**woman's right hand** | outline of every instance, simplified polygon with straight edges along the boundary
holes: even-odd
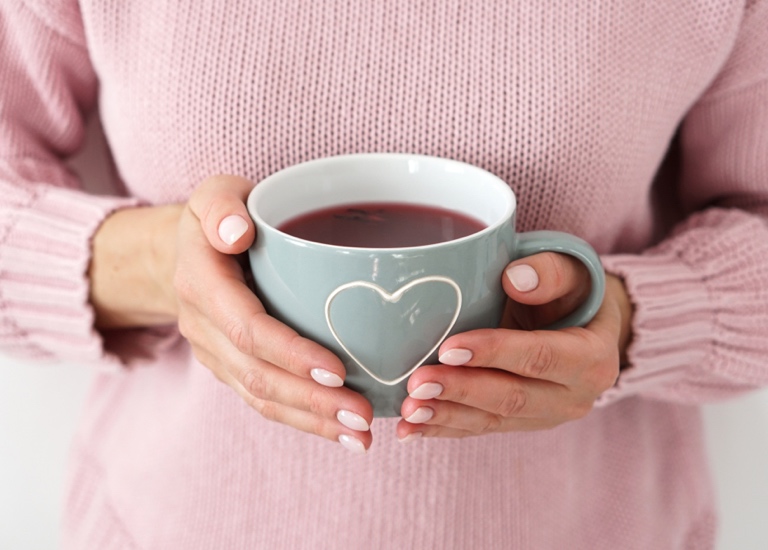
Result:
[[[177,300],[179,330],[190,343],[196,357],[220,380],[231,387],[252,407],[266,418],[340,442],[350,450],[363,453],[373,441],[368,427],[372,419],[371,404],[358,393],[342,385],[345,374],[344,366],[335,355],[318,344],[299,335],[293,330],[269,315],[246,283],[243,270],[236,256],[245,252],[254,241],[255,229],[245,205],[252,183],[236,176],[215,176],[204,181],[194,192],[181,214],[178,229],[177,258],[173,284]]]

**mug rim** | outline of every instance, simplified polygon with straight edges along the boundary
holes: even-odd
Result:
[[[481,167],[465,162],[443,157],[427,155],[402,153],[379,153],[355,153],[315,158],[285,167],[269,175],[256,184],[249,194],[246,203],[247,211],[257,227],[257,241],[259,237],[259,232],[265,230],[290,242],[315,248],[339,251],[373,253],[397,253],[403,251],[410,251],[432,250],[456,245],[486,236],[513,219],[516,208],[516,195],[509,185],[493,173]],[[478,231],[460,238],[423,245],[396,247],[364,247],[329,244],[301,238],[284,232],[265,220],[259,213],[256,203],[259,196],[276,181],[287,176],[290,172],[307,170],[308,168],[325,164],[364,161],[369,160],[390,160],[407,162],[412,161],[444,164],[463,171],[475,172],[488,180],[491,185],[508,198],[506,207],[497,220]]]

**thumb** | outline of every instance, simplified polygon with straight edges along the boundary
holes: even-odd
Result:
[[[247,198],[254,185],[251,181],[241,177],[229,175],[218,175],[205,179],[192,194],[188,203],[190,210],[199,220],[204,233],[209,243],[220,252],[228,254],[238,254],[247,250],[255,239],[255,229],[246,207]]]
[[[502,284],[507,295],[516,302],[532,305],[540,305],[559,300],[567,299],[575,303],[582,301],[588,295],[591,284],[589,274],[585,266],[577,259],[569,255],[550,252],[543,252],[513,262],[507,266],[504,273]]]
[[[508,304],[505,323],[510,327],[532,329],[545,327],[563,318],[574,310],[585,300],[591,290],[591,282],[587,269],[580,261],[568,255],[549,252],[544,252],[517,260],[508,265],[502,278],[502,285],[507,295],[511,300]]]

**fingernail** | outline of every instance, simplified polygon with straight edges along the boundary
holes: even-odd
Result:
[[[537,273],[531,266],[524,264],[520,265],[517,265],[506,270],[506,275],[512,284],[518,291],[527,292],[534,290],[538,286],[539,280]]]
[[[238,215],[230,215],[223,219],[218,226],[218,233],[220,237],[226,244],[230,245],[234,243],[244,235],[248,228],[248,224],[245,219]]]
[[[341,387],[343,384],[343,380],[337,375],[329,371],[319,368],[315,368],[310,371],[311,376],[315,381],[324,386],[331,387]]]
[[[419,439],[423,436],[422,432],[413,432],[402,438],[397,440],[401,443],[407,443],[414,440]]]
[[[348,450],[356,454],[366,454],[366,450],[362,442],[356,438],[347,434],[343,434],[338,437],[338,442]]]
[[[410,423],[415,424],[420,424],[424,423],[428,421],[432,418],[434,414],[434,410],[429,407],[420,407],[409,416],[405,420]]]
[[[473,353],[469,350],[461,348],[455,348],[445,352],[439,356],[439,361],[444,364],[454,366],[460,366],[465,364],[472,359]]]
[[[353,430],[360,431],[368,431],[370,427],[367,421],[359,415],[350,411],[344,410],[339,410],[336,416],[340,423]]]
[[[434,398],[438,396],[443,392],[444,388],[440,383],[424,383],[408,394],[409,396],[415,399],[425,400]]]

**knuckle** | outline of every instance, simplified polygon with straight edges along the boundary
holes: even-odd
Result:
[[[451,392],[452,395],[451,400],[460,403],[465,403],[469,401],[470,395],[470,389],[469,385],[465,384],[455,384]]]
[[[523,368],[525,375],[535,378],[542,378],[548,374],[554,368],[556,359],[555,354],[551,346],[545,340],[541,339],[533,346],[524,362]]]
[[[327,408],[323,399],[325,392],[318,388],[310,391],[306,402],[308,411],[312,414],[319,417],[323,415]]]
[[[547,253],[546,256],[548,265],[547,267],[553,284],[555,288],[559,288],[566,284],[567,280],[567,271],[564,259],[561,255],[553,253]]]
[[[528,400],[526,392],[519,388],[514,388],[504,393],[501,400],[496,408],[496,412],[503,418],[511,418],[520,415],[525,408]]]
[[[284,348],[284,357],[285,365],[291,372],[301,372],[301,366],[303,354],[301,352],[304,341],[300,335],[294,334],[286,344]]]
[[[440,426],[456,426],[462,424],[462,419],[452,407],[446,408],[435,408],[435,413],[429,421],[435,422],[434,426],[427,423],[421,425],[420,429],[425,436],[428,431],[433,432],[438,431]]]
[[[243,386],[249,394],[258,399],[267,399],[271,396],[272,390],[268,378],[263,370],[254,368],[252,368],[245,371],[242,378],[242,384]]]
[[[478,435],[489,433],[493,433],[499,431],[502,425],[502,419],[498,415],[492,414],[487,414],[482,422],[476,425],[476,429],[472,431]]]
[[[619,374],[619,356],[618,349],[614,350],[604,349],[603,346],[603,351],[596,354],[596,359],[593,364],[591,369],[589,369],[588,386],[596,395],[602,393],[610,388],[615,384]]]
[[[229,341],[241,352],[248,355],[253,355],[254,344],[249,326],[242,323],[235,319],[226,320],[223,331]]]

